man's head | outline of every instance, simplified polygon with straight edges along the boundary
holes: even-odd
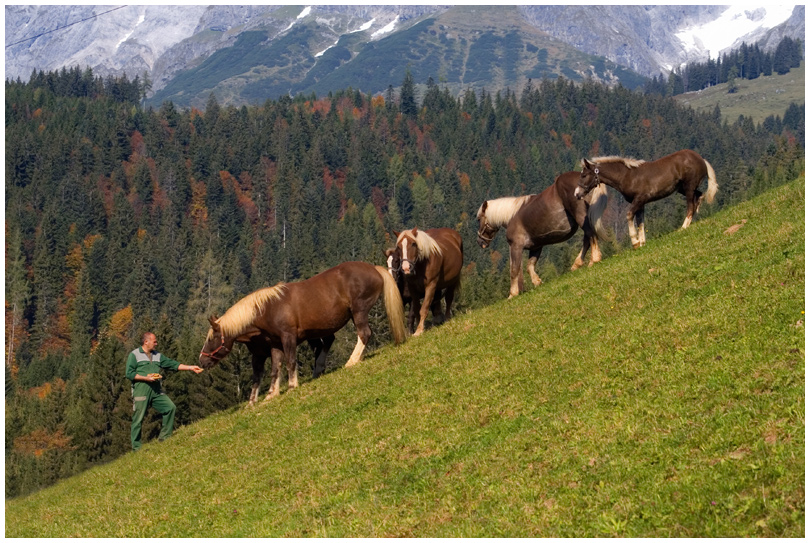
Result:
[[[142,347],[145,352],[150,352],[156,347],[157,343],[156,336],[151,332],[145,332],[142,337]]]

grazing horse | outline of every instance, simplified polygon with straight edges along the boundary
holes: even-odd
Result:
[[[221,318],[209,317],[211,326],[199,358],[199,364],[207,369],[217,364],[232,350],[234,342],[245,343],[252,355],[253,383],[248,406],[256,402],[267,356],[272,359],[271,386],[265,400],[280,394],[280,370],[282,359],[286,358],[289,388],[298,387],[296,352],[298,344],[307,340],[316,352],[315,377],[324,372],[326,356],[335,338],[335,334],[351,319],[357,329],[358,339],[356,346],[346,366],[351,366],[359,362],[372,333],[368,323],[368,313],[382,294],[387,315],[395,343],[403,342],[406,336],[402,300],[394,280],[385,268],[362,262],[346,262],[303,281],[292,283],[280,283],[273,287],[261,289],[243,298],[226,311]]]
[[[609,185],[621,193],[630,205],[627,215],[628,228],[633,248],[642,247],[646,242],[644,227],[644,207],[646,203],[661,199],[677,191],[685,196],[687,204],[687,212],[682,228],[687,228],[698,211],[703,195],[698,187],[704,178],[708,178],[708,188],[705,196],[706,202],[712,203],[718,188],[715,173],[711,165],[696,152],[686,149],[674,153],[652,162],[620,157],[601,157],[588,160],[582,158],[582,170],[576,194],[579,199],[601,183]]]
[[[507,241],[510,247],[510,299],[523,291],[522,255],[525,250],[530,251],[527,265],[532,282],[536,286],[543,282],[536,272],[535,267],[544,246],[563,242],[571,238],[580,226],[584,230],[583,246],[571,269],[575,270],[584,265],[585,254],[591,248],[591,259],[589,266],[602,260],[597,238],[603,235],[601,217],[607,205],[607,188],[597,189],[587,200],[574,197],[579,177],[578,172],[567,172],[558,176],[553,184],[540,193],[518,197],[507,197],[486,201],[479,208],[476,215],[479,222],[478,241],[482,248],[487,248],[501,227],[506,226]]]
[[[411,310],[414,314],[418,310],[420,317],[419,323],[413,335],[418,337],[423,332],[428,311],[436,302],[440,303],[441,292],[443,288],[446,307],[444,319],[449,319],[455,294],[460,285],[463,260],[463,246],[460,234],[451,228],[440,228],[423,231],[413,227],[412,231],[394,232],[397,238],[397,250],[400,254],[402,271],[412,299]]]

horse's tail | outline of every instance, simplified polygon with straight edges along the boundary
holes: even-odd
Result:
[[[588,219],[595,233],[599,239],[606,239],[606,233],[602,224],[602,216],[608,204],[607,184],[601,183],[589,193],[590,201],[588,212]]]
[[[375,266],[375,268],[383,280],[384,284],[383,293],[385,307],[394,341],[397,344],[402,343],[406,338],[406,331],[404,321],[404,305],[397,285],[388,269],[381,266]]]
[[[707,168],[708,188],[705,194],[705,201],[710,204],[713,203],[716,194],[718,189],[715,172],[709,162],[704,159],[705,164]]]

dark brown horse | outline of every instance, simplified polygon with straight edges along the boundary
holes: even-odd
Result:
[[[567,172],[558,176],[553,184],[538,194],[515,197],[507,197],[485,201],[476,213],[479,222],[478,241],[482,248],[487,248],[501,227],[506,226],[507,241],[510,247],[510,298],[523,292],[522,254],[526,250],[530,251],[527,266],[533,285],[538,286],[542,281],[536,272],[535,267],[544,246],[563,242],[571,238],[581,226],[584,232],[583,246],[571,269],[575,270],[583,265],[585,254],[591,248],[591,265],[602,260],[597,237],[602,234],[601,217],[607,204],[607,190],[603,187],[595,191],[586,199],[579,199],[574,195],[579,177],[579,172]]]
[[[407,321],[409,331],[413,334],[417,323],[417,310],[415,305],[412,301],[409,288],[402,270],[402,262],[401,251],[398,246],[393,248],[389,248],[384,251],[389,272],[396,281],[400,294],[403,300],[403,304],[409,306]],[[441,317],[441,298],[444,292],[436,292],[431,306],[431,310],[435,322],[438,322]]]
[[[394,341],[399,344],[406,338],[402,300],[394,280],[385,268],[362,262],[346,262],[303,281],[292,283],[283,283],[256,291],[237,302],[221,318],[209,317],[211,326],[199,358],[199,365],[207,369],[213,367],[232,350],[234,342],[245,343],[252,354],[253,384],[248,405],[253,405],[257,399],[266,358],[270,355],[272,362],[271,387],[266,399],[280,394],[280,370],[282,359],[286,358],[289,388],[298,387],[296,352],[298,344],[307,340],[316,352],[315,376],[323,372],[326,356],[335,338],[335,334],[352,318],[359,338],[346,367],[359,363],[372,332],[368,323],[368,313],[382,294]]]
[[[644,207],[646,203],[662,199],[677,191],[685,196],[687,204],[687,212],[682,228],[687,228],[698,211],[704,193],[697,189],[704,178],[708,179],[708,187],[705,196],[706,202],[712,203],[718,188],[715,173],[711,165],[696,152],[686,149],[674,153],[652,162],[620,157],[601,157],[588,160],[582,158],[582,170],[576,194],[580,198],[602,183],[609,185],[621,193],[630,205],[627,216],[629,234],[634,248],[642,247],[646,241],[644,226]]]
[[[443,289],[446,306],[444,320],[449,319],[455,294],[460,285],[463,260],[463,246],[460,234],[451,228],[440,228],[423,231],[413,227],[412,231],[394,232],[397,237],[397,250],[400,256],[402,269],[411,297],[411,311],[420,315],[419,323],[413,335],[418,336],[423,332],[428,311],[439,300]]]

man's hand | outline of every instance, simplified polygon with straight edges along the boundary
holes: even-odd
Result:
[[[183,371],[187,370],[192,371],[197,374],[198,374],[204,371],[201,367],[194,365],[195,366],[185,365],[182,364],[178,366],[178,370]]]

